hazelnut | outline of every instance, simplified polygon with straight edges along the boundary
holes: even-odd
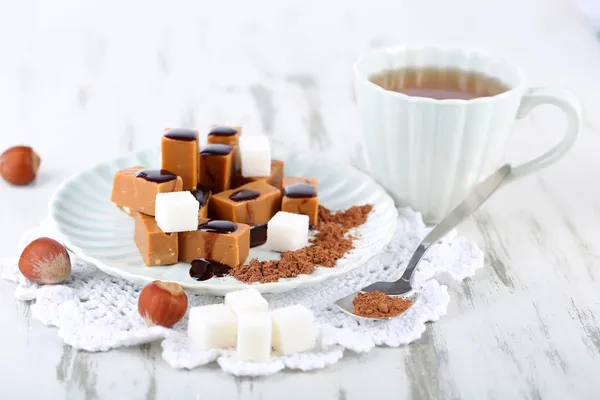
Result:
[[[188,299],[181,285],[171,282],[154,281],[143,288],[138,301],[138,311],[148,326],[152,326],[157,325],[167,327],[171,327],[183,318],[188,308]]]
[[[40,157],[35,153],[31,147],[25,146],[17,146],[7,149],[0,157],[0,175],[8,182],[14,185],[25,185],[31,183],[36,177],[41,161]]]
[[[71,264],[70,257],[64,246],[55,240],[47,237],[42,237],[31,242],[23,251],[20,257],[18,265],[20,272],[28,279],[39,284],[53,284],[62,282],[70,276],[71,272]]]

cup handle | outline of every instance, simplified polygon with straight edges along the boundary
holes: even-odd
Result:
[[[573,145],[580,132],[582,115],[580,102],[572,93],[566,90],[554,88],[529,88],[522,98],[520,107],[517,114],[517,118],[523,118],[535,107],[542,104],[548,104],[555,105],[564,112],[567,118],[567,129],[563,138],[560,142],[547,152],[530,161],[512,168],[512,178],[518,178],[526,175],[550,165],[562,158],[570,149]]]

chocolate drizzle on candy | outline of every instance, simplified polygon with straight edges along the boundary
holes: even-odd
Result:
[[[219,220],[211,220],[198,226],[198,230],[201,230],[207,232],[211,232],[223,234],[229,234],[235,232],[237,229],[237,225],[231,221]]]
[[[195,131],[191,129],[181,128],[172,128],[167,131],[164,136],[170,139],[184,141],[193,141],[198,139],[197,135]]]
[[[253,248],[261,245],[265,243],[267,239],[267,224],[263,224],[261,225],[257,225],[250,228],[250,247]]]
[[[227,155],[231,153],[233,149],[233,147],[228,145],[222,144],[208,144],[201,150],[200,154],[203,155]]]
[[[197,185],[196,189],[191,191],[191,194],[196,198],[199,203],[200,208],[204,207],[208,201],[209,198],[211,193],[211,190],[199,184],[200,185]]]
[[[231,268],[224,264],[215,261],[204,259],[196,259],[191,263],[191,267],[189,273],[191,277],[199,281],[204,281],[209,279],[213,277],[223,277],[229,275]]]
[[[150,170],[152,169],[145,169],[139,171],[135,174],[137,178],[138,177],[146,180],[147,181],[158,183],[162,183],[171,181],[177,179],[177,176],[169,171],[160,169]]]
[[[317,196],[317,192],[314,186],[309,184],[303,183],[298,183],[292,185],[286,186],[284,190],[284,196],[291,198],[312,198]]]
[[[235,128],[227,126],[219,126],[212,128],[209,133],[209,135],[220,136],[233,136],[239,132],[235,129]]]
[[[229,198],[230,199],[237,202],[258,199],[256,198],[260,197],[260,193],[253,190],[243,189],[238,191],[237,191],[230,195]]]

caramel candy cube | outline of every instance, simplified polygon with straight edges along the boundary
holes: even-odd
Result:
[[[232,180],[232,187],[238,187],[246,184],[252,182],[263,181],[274,187],[278,189],[282,189],[282,183],[284,172],[284,161],[272,159],[271,164],[271,175],[267,177],[243,177],[240,170],[235,170]]]
[[[212,197],[210,203],[209,214],[215,218],[248,224],[249,226],[266,224],[279,210],[281,205],[281,192],[276,188],[263,181],[257,181],[241,186],[237,188],[222,192]]]
[[[208,204],[206,204],[206,205],[199,209],[198,218],[199,223],[201,220],[209,218],[208,217]]]
[[[135,166],[117,172],[114,177],[112,192],[111,197],[111,201],[123,209],[129,209],[130,213],[135,211],[154,216],[155,214],[155,197],[159,193],[182,191],[182,178],[168,171],[162,170],[152,170],[139,166]]]
[[[242,126],[231,126],[213,125],[208,133],[207,142],[209,144],[225,144],[233,147],[233,170],[240,170],[241,166],[239,156],[239,149],[238,144],[239,138],[242,133]]]
[[[179,261],[190,263],[197,259],[205,259],[218,262],[226,265],[232,268],[236,268],[244,264],[249,253],[250,243],[250,226],[243,224],[220,220],[206,220],[198,226],[198,230],[190,232],[181,232],[178,234],[179,238]]]
[[[198,184],[195,189],[191,191],[192,195],[195,197],[199,204],[199,211],[198,213],[199,223],[201,223],[201,220],[208,218],[208,206],[211,195],[211,190]]]
[[[208,144],[200,151],[201,163],[200,184],[205,187],[209,188],[214,193],[218,193],[227,190],[231,187],[231,178],[234,159],[233,158],[233,147],[225,144]]]
[[[239,126],[227,126],[213,125],[209,131],[207,140],[208,144],[223,144],[228,145],[234,147],[238,145],[238,139],[242,132],[242,128]]]
[[[161,147],[162,161],[162,169],[167,170],[181,177],[183,181],[183,190],[191,190],[195,188],[199,180],[199,140],[198,134],[197,130],[178,128],[166,129],[162,139]]]
[[[137,212],[134,216],[135,226],[134,240],[142,256],[145,265],[149,267],[154,266],[174,264],[178,262],[178,235],[175,233],[164,233],[158,226],[154,217]]]
[[[318,219],[318,209],[319,203],[317,195],[318,187],[318,181],[312,178],[292,177],[283,177],[283,196],[281,206],[281,211],[292,213],[307,215],[309,218],[309,223],[313,225],[317,225]]]

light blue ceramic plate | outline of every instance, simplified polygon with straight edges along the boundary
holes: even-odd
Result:
[[[70,178],[61,185],[51,200],[49,214],[59,238],[68,249],[108,274],[126,279],[139,284],[146,284],[154,280],[173,281],[180,283],[188,291],[202,294],[223,295],[230,291],[247,288],[248,284],[242,283],[230,277],[216,278],[200,282],[189,277],[189,264],[180,263],[172,266],[146,267],[133,240],[134,220],[109,201],[114,174],[117,170],[136,165],[143,165],[149,168],[160,168],[159,150],[149,150],[120,157],[97,165]],[[333,210],[341,210],[353,205],[372,204],[374,208],[366,223],[359,228],[359,238],[356,242],[354,250],[349,253],[332,268],[320,267],[312,274],[270,283],[251,285],[261,292],[280,292],[313,285],[326,279],[344,274],[359,266],[382,249],[391,239],[397,223],[397,211],[390,196],[368,176],[350,167],[333,162],[324,157],[275,149],[273,157],[285,161],[285,174],[291,176],[317,177],[319,181],[319,197],[321,204]],[[249,258],[272,259],[277,256],[261,246],[251,250]]]

